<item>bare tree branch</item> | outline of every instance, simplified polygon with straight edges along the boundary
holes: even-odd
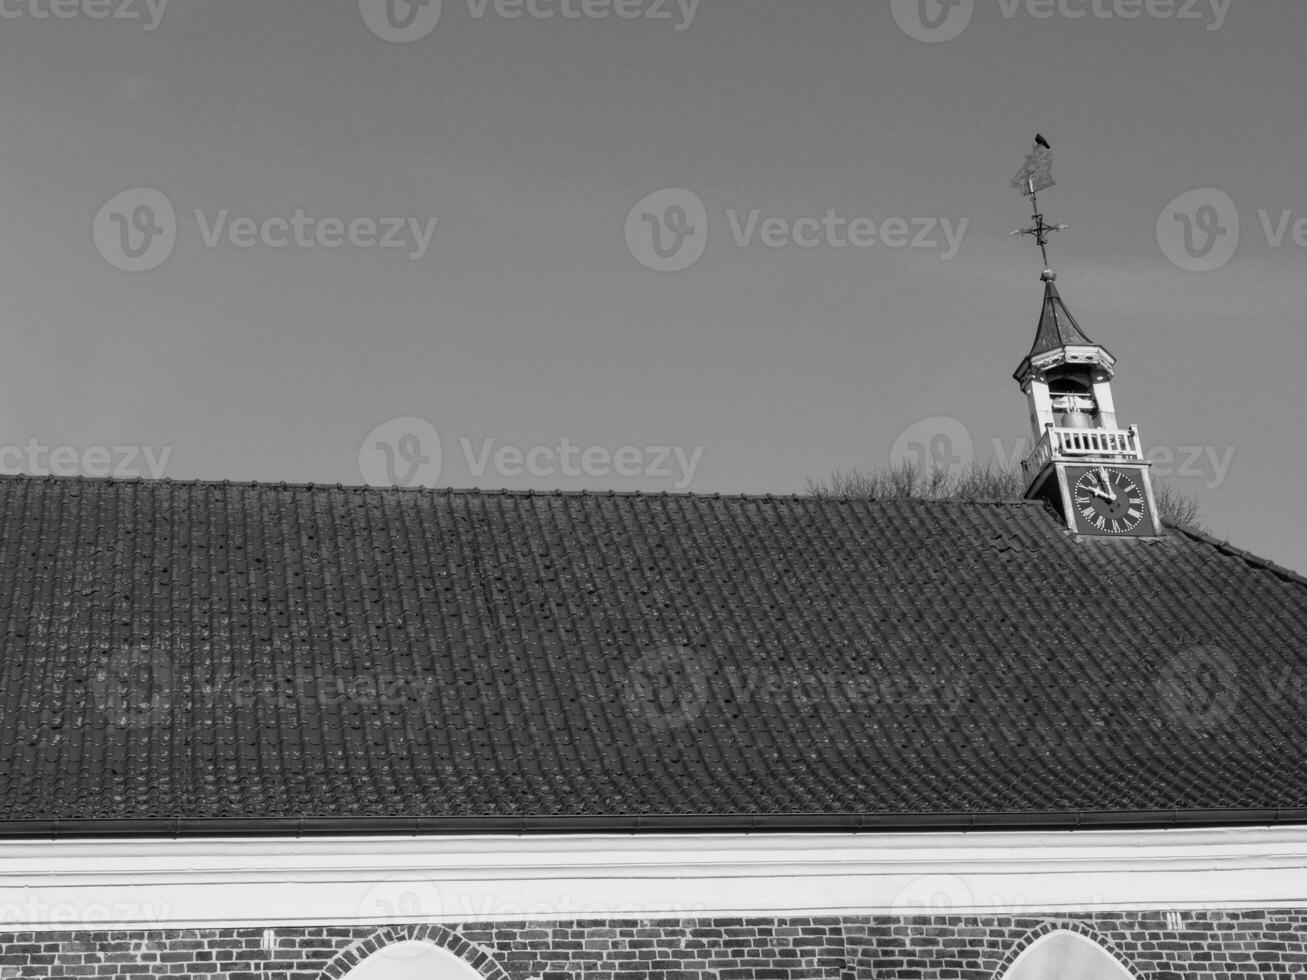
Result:
[[[1021,469],[997,467],[993,463],[977,464],[952,472],[940,469],[926,471],[909,460],[896,466],[872,471],[837,471],[825,480],[807,480],[807,492],[815,496],[892,500],[910,499],[970,501],[993,501],[1018,500],[1023,497],[1026,485]],[[1152,483],[1160,517],[1203,531],[1198,500],[1156,480]]]

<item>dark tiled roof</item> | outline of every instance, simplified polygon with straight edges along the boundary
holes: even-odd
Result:
[[[1307,584],[1291,575],[1178,529],[1155,541],[1075,541],[1040,505],[699,496],[522,494],[11,478],[0,479],[0,819],[8,821],[269,818],[644,816],[1039,813],[1307,806],[1307,725],[1302,682],[1307,646]]]

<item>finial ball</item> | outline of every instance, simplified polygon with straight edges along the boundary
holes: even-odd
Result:
[[[1041,275],[1041,281],[1048,283],[1053,282],[1057,279],[1057,274],[1050,269],[1045,269]]]

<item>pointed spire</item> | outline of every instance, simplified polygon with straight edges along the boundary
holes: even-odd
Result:
[[[1039,323],[1035,340],[1030,352],[1030,358],[1066,346],[1095,346],[1083,331],[1067,308],[1055,284],[1056,274],[1050,270],[1045,270],[1041,278],[1045,285],[1045,294]]]
[[[1036,360],[1046,367],[1064,360],[1064,356],[1055,355],[1052,361],[1046,355],[1069,348],[1092,348],[1094,353],[1089,356],[1111,374],[1115,361],[1110,352],[1090,339],[1080,326],[1063,301],[1055,283],[1057,275],[1048,268],[1040,276],[1045,285],[1044,297],[1034,343],[1013,376],[1020,384],[1024,384]]]

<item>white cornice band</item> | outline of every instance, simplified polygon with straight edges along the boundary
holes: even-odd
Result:
[[[907,914],[1017,914],[1101,910],[1184,910],[1307,908],[1307,827],[1199,830],[893,834],[826,834],[293,839],[0,842],[0,931],[102,928],[196,928],[395,923],[459,924],[494,921]]]

